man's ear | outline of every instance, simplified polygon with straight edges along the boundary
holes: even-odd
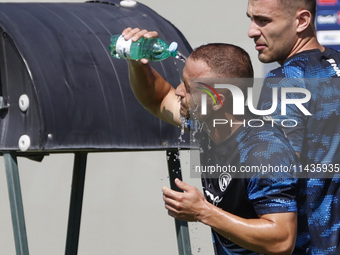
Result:
[[[222,94],[218,94],[219,96],[219,100],[215,95],[216,102],[217,102],[216,106],[215,103],[212,108],[215,112],[216,111],[222,108],[223,105],[225,101],[225,96]]]
[[[308,10],[302,9],[304,10],[299,10],[297,13],[297,32],[300,33],[304,31],[308,28],[312,21],[312,15]]]

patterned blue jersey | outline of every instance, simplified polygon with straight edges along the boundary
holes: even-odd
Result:
[[[281,130],[266,122],[262,127],[248,127],[242,126],[237,129],[228,139],[217,145],[210,142],[209,146],[201,143],[202,150],[201,155],[201,164],[206,167],[212,166],[216,167],[214,171],[207,171],[202,173],[202,184],[204,193],[208,201],[213,204],[226,211],[244,218],[258,218],[258,215],[274,213],[293,212],[297,211],[297,207],[295,198],[296,190],[296,179],[292,177],[291,173],[281,171],[282,167],[290,167],[299,163],[294,151]],[[215,253],[219,255],[230,254],[257,254],[239,246],[212,230],[214,243]],[[269,173],[268,167],[276,168],[278,169]],[[268,171],[261,171],[265,169]]]
[[[302,105],[311,115],[304,114],[295,104],[287,104],[286,115],[281,112],[281,104],[283,100],[279,100],[277,109],[272,116],[276,120],[295,119],[296,127],[288,127],[284,129],[294,148],[300,155],[302,165],[306,172],[301,176],[309,178],[299,180],[300,186],[300,194],[302,199],[299,204],[299,220],[297,246],[296,254],[340,254],[340,190],[339,179],[331,174],[334,167],[338,170],[340,158],[340,53],[332,49],[327,48],[323,53],[318,50],[311,50],[299,53],[286,60],[282,66],[270,72],[265,79],[259,102],[259,109],[269,109],[272,103],[272,90],[275,86],[280,89],[290,87],[308,89],[312,97]],[[326,171],[315,175],[315,171],[309,172],[316,166],[326,166]],[[286,97],[292,99],[306,97],[298,93],[292,93]]]

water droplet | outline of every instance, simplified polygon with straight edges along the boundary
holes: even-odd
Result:
[[[175,58],[178,59],[184,63],[186,62],[187,58],[188,57],[185,57],[182,53],[178,52],[177,53],[177,54]]]

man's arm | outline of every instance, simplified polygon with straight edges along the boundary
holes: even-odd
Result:
[[[129,61],[129,71],[130,85],[133,92],[138,101],[149,111],[157,117],[167,122],[176,126],[180,126],[182,122],[180,116],[180,105],[179,100],[175,93],[175,89],[155,70],[148,64],[145,64],[140,61]]]
[[[149,65],[147,59],[143,59],[139,61],[129,60],[129,77],[132,90],[137,99],[146,109],[159,118],[169,123],[177,126],[181,125],[180,110],[180,104],[174,88],[154,69]],[[122,34],[126,40],[131,39],[135,41],[142,37],[150,38],[153,37],[158,37],[158,33],[154,31],[141,30],[137,28],[134,29],[128,28],[122,32]]]
[[[169,215],[178,219],[188,221],[199,221],[211,227],[221,235],[229,239],[236,244],[250,250],[261,253],[268,254],[291,254],[294,248],[296,233],[297,216],[295,212],[276,213],[260,215],[258,219],[245,219],[227,212],[213,205],[206,200],[203,194],[194,187],[176,179],[176,185],[185,192],[177,192],[165,187],[163,189],[163,198],[165,202],[165,206],[168,211]]]

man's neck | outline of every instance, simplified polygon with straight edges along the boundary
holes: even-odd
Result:
[[[291,52],[286,59],[287,59],[297,54],[305,51],[319,49],[322,53],[325,49],[325,47],[324,47],[318,42],[315,34],[311,35],[312,36],[299,37],[293,48]],[[280,65],[284,64],[280,62],[279,62]]]

